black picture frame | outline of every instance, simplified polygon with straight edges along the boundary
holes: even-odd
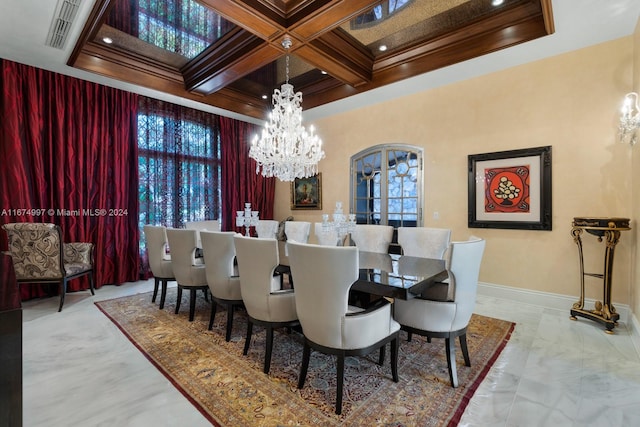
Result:
[[[533,148],[469,155],[468,160],[468,228],[518,229],[527,230],[552,230],[552,146],[542,146]]]

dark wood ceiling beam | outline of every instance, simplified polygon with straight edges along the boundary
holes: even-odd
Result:
[[[320,36],[295,51],[295,54],[321,70],[325,71],[334,78],[355,87],[365,84],[371,80],[374,58],[370,51],[360,45],[348,34],[340,29],[338,29]]]
[[[198,0],[199,2],[213,10],[217,13],[236,25],[252,33],[263,40],[272,40],[283,34],[286,29],[286,22],[285,17],[279,14],[273,9],[265,8],[263,2],[255,1],[227,0]]]
[[[340,25],[344,22],[349,20],[360,14],[380,2],[379,0],[334,0],[323,2],[310,2],[309,7],[303,8],[287,17],[287,31],[295,37],[300,39],[306,42],[332,30]]]
[[[73,67],[84,46],[87,43],[94,39],[104,21],[106,20],[106,17],[115,3],[115,0],[97,0],[90,14],[71,54],[66,64]]]
[[[224,87],[238,79],[272,62],[282,55],[282,51],[275,48],[261,39],[237,27],[191,61],[181,70],[184,76],[185,86],[188,91],[193,91],[204,94],[210,94]]]
[[[547,35],[546,27],[543,14],[538,4],[534,2],[526,2],[515,6],[491,17],[486,18],[431,40],[424,41],[417,45],[406,47],[377,59],[373,68],[374,74],[390,68],[394,68],[404,63],[411,68],[413,62],[425,56],[432,58],[428,62],[432,60],[437,51],[445,48],[454,58],[454,62],[442,64],[442,61],[434,61],[434,67],[429,67],[422,72],[430,71],[435,69],[494,51],[499,49]],[[499,46],[487,47],[489,39],[506,37]],[[471,49],[473,44],[482,46],[477,49]],[[424,65],[415,64],[416,68],[423,69]]]

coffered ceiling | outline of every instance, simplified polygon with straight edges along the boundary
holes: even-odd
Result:
[[[411,0],[407,1],[335,0],[197,0],[219,24],[218,35],[195,56],[168,51],[110,24],[116,9],[125,10],[116,3],[138,0],[97,0],[66,63],[71,67],[202,103],[258,119],[264,119],[271,102],[271,92],[285,81],[286,56],[288,52],[290,80],[296,91],[303,91],[303,108],[309,109],[526,42],[554,33],[554,20],[550,0],[506,0],[496,6],[493,0]],[[288,51],[282,44],[286,37],[293,42]]]

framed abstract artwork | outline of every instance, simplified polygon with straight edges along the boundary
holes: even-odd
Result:
[[[302,210],[306,209],[311,210],[322,210],[322,192],[321,173],[305,178],[295,178],[291,185],[291,210]]]
[[[468,155],[468,227],[475,228],[523,229],[528,230],[552,230],[551,161],[551,146],[532,148],[472,155]]]

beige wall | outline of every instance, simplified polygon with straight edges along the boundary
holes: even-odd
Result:
[[[633,251],[631,300],[630,305],[633,312],[635,313],[636,319],[640,316],[640,251],[637,244],[640,240],[640,222],[636,221],[636,226],[633,231],[634,241]],[[637,144],[634,150],[632,165],[632,182],[633,188],[632,207],[632,212],[636,213],[640,212],[640,153],[637,152],[640,148]],[[640,92],[640,20],[639,18],[633,37],[633,71],[632,86],[628,91]]]
[[[348,205],[349,157],[368,146],[398,142],[424,147],[425,189],[424,199],[425,225],[452,228],[454,240],[462,240],[473,234],[486,238],[487,245],[480,278],[482,282],[567,295],[579,295],[579,279],[577,249],[570,235],[573,216],[619,216],[632,218],[632,151],[629,146],[616,143],[616,127],[621,100],[632,84],[632,64],[633,38],[627,37],[607,43],[442,87],[324,119],[314,124],[323,140],[326,157],[320,164],[323,180],[323,204],[325,213],[330,213],[338,199]],[[479,153],[553,145],[553,231],[471,229],[467,228],[467,155]],[[631,300],[631,254],[633,234],[624,235],[615,253],[613,302],[629,304]],[[292,214],[297,220],[320,221],[321,211],[289,211],[290,186],[279,181],[276,190],[275,218],[280,219]],[[593,273],[602,271],[604,247],[589,235],[585,239],[585,260]],[[587,297],[602,299],[602,282],[593,282]],[[433,211],[439,212],[439,220],[433,220]]]

